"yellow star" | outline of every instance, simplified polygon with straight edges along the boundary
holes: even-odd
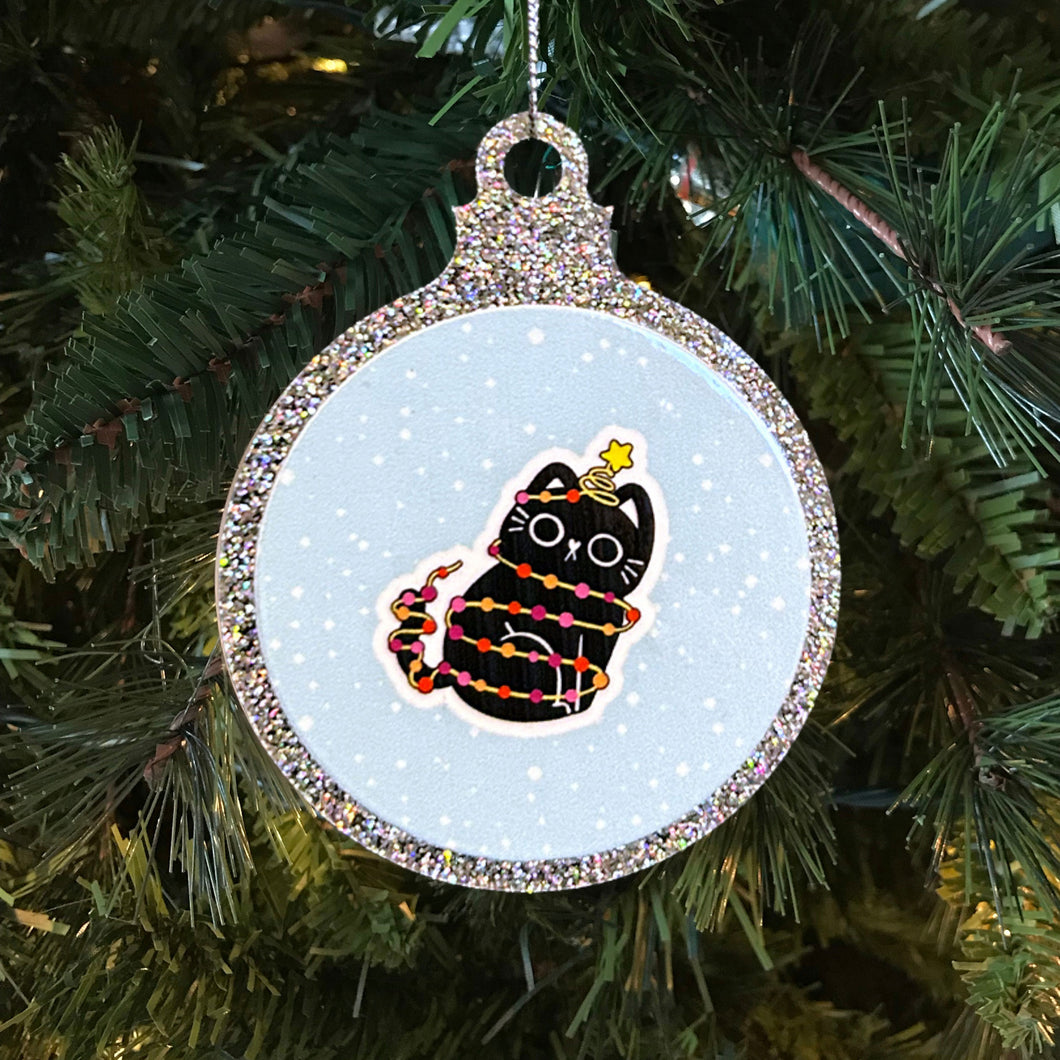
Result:
[[[613,475],[624,468],[633,468],[633,462],[630,455],[633,449],[633,444],[621,444],[613,438],[607,450],[603,451],[598,455],[605,460]]]

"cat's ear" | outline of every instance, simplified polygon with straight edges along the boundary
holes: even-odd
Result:
[[[640,484],[628,483],[620,487],[616,492],[619,502],[619,508],[636,527],[639,548],[645,556],[650,554],[653,545],[655,529],[653,507],[648,493]]]
[[[527,488],[527,492],[538,493],[545,489],[566,491],[576,487],[578,483],[578,478],[570,467],[560,462],[556,462],[546,466],[536,474]]]

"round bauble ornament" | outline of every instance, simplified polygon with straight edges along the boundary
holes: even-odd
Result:
[[[563,173],[553,193],[535,199],[514,193],[502,173],[506,151],[531,134],[527,114],[496,125],[478,149],[479,198],[458,210],[455,256],[438,280],[363,319],[315,358],[283,393],[256,433],[234,479],[219,539],[217,597],[224,658],[240,702],[274,761],[319,813],[372,851],[416,872],[472,887],[527,891],[562,889],[609,880],[660,861],[710,831],[748,799],[781,759],[805,720],[829,662],[838,607],[839,573],[835,519],[822,469],[793,410],[755,362],[707,321],[619,273],[610,249],[609,210],[591,202],[583,146],[569,128],[541,115],[533,132],[562,155]]]

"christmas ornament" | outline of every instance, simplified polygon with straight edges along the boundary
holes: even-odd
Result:
[[[793,411],[755,362],[707,321],[619,273],[610,249],[609,211],[589,199],[585,150],[574,133],[552,118],[531,113],[506,118],[486,136],[477,154],[478,199],[457,210],[457,245],[452,261],[438,280],[378,311],[342,335],[307,366],[268,413],[235,476],[219,537],[217,596],[222,645],[233,686],[252,724],[279,767],[319,813],[370,849],[414,871],[469,886],[506,890],[556,890],[608,880],[653,864],[710,831],[752,794],[781,759],[806,718],[827,667],[839,604],[836,526],[823,472]],[[505,154],[532,134],[557,148],[564,166],[557,188],[539,199],[517,195],[502,175]]]

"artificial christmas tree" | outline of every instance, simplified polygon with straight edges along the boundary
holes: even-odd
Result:
[[[806,424],[831,481],[843,549],[843,599],[833,665],[806,728],[756,797],[702,841],[645,873],[561,895],[492,895],[423,880],[368,853],[315,818],[270,761],[233,698],[218,653],[212,591],[216,526],[234,468],[265,411],[317,351],[359,319],[437,276],[453,251],[452,206],[474,197],[473,151],[493,122],[526,106],[525,21],[519,5],[467,0],[450,5],[68,0],[40,6],[10,0],[2,26],[2,365],[6,411],[0,657],[5,672],[0,907],[0,1056],[431,1057],[1025,1057],[1051,1055],[1060,999],[1060,739],[1056,621],[1060,567],[1054,488],[1060,403],[1055,272],[1059,195],[1060,15],[1034,3],[795,0],[665,3],[548,2],[542,12],[542,103],[587,143],[595,199],[614,206],[615,251],[624,270],[720,325],[767,369]],[[541,149],[509,157],[509,180],[529,193],[556,162]]]

